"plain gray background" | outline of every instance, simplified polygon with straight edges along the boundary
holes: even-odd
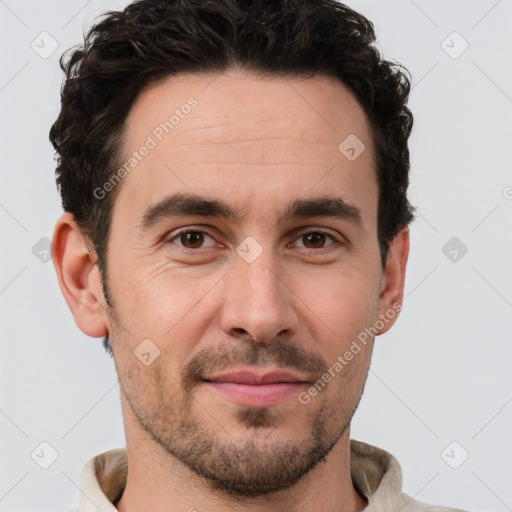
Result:
[[[384,54],[404,64],[412,72],[414,84],[410,104],[416,119],[410,143],[412,162],[410,198],[420,214],[411,227],[412,245],[407,274],[404,308],[397,324],[377,340],[365,393],[352,423],[351,437],[389,450],[403,466],[404,491],[421,501],[475,511],[506,511],[512,508],[512,321],[512,169],[510,156],[512,128],[512,2],[508,0],[419,0],[347,1],[374,22]],[[61,209],[54,179],[55,164],[47,133],[59,110],[59,91],[62,78],[57,61],[63,50],[81,42],[83,30],[104,10],[124,8],[126,1],[98,0],[40,1],[0,0],[1,73],[0,77],[1,157],[0,217],[2,240],[0,274],[1,348],[0,387],[0,511],[64,511],[78,503],[78,473],[85,462],[96,454],[125,444],[115,370],[99,339],[88,338],[77,329],[60,291],[51,261],[44,261],[44,237],[50,238]],[[41,442],[49,443],[59,455],[48,469],[41,468],[31,454],[52,451]]]

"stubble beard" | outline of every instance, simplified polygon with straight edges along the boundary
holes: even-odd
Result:
[[[224,428],[219,431],[229,439],[225,440],[207,428],[192,413],[192,405],[195,399],[189,392],[182,401],[178,411],[167,406],[157,406],[151,416],[139,410],[135,403],[127,398],[131,410],[146,434],[166,452],[180,461],[198,476],[211,491],[237,501],[241,501],[262,496],[291,487],[323,461],[349,426],[362,395],[362,390],[358,400],[348,416],[336,419],[336,410],[329,410],[328,403],[323,403],[309,422],[308,434],[298,441],[271,441],[272,430],[280,427],[273,409],[261,408],[241,408],[237,414],[237,420],[240,424],[240,431],[247,430],[254,434],[254,438],[236,442]],[[179,421],[173,421],[178,412]]]

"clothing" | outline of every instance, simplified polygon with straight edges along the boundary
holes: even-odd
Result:
[[[353,484],[357,491],[369,500],[365,512],[466,512],[458,509],[434,506],[413,499],[402,491],[402,472],[399,463],[391,454],[380,448],[353,439],[350,440],[351,474]],[[125,489],[127,474],[127,456],[125,447],[109,451],[92,458],[84,466],[79,476],[80,498],[80,505],[68,512],[116,512],[115,504],[120,498]]]

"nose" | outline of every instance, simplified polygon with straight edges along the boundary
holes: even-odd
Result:
[[[221,321],[221,328],[229,337],[251,341],[269,343],[286,340],[294,336],[297,330],[298,322],[297,313],[294,306],[297,300],[291,288],[291,283],[287,283],[287,277],[275,262],[270,250],[266,250],[254,261],[249,263],[241,258],[237,259],[231,271],[227,277],[223,292],[224,297]]]

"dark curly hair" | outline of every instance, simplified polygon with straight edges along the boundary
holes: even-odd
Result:
[[[410,166],[407,142],[414,120],[407,104],[410,88],[410,75],[404,67],[383,58],[375,45],[376,39],[372,23],[362,15],[334,0],[137,0],[121,11],[106,12],[84,37],[84,44],[61,56],[60,64],[66,76],[61,91],[61,111],[50,131],[50,139],[58,155],[56,174],[64,211],[72,213],[79,227],[94,246],[106,301],[110,305],[106,288],[107,250],[113,204],[119,187],[100,200],[93,191],[110,179],[113,170],[119,168],[124,122],[135,100],[142,90],[160,79],[185,72],[220,73],[236,67],[269,76],[286,77],[308,77],[321,74],[338,78],[352,91],[369,120],[375,150],[379,188],[378,215],[378,236],[382,265],[386,262],[389,244],[398,232],[412,221],[414,209],[407,200],[408,175]],[[108,336],[104,340],[105,347],[112,356]]]

